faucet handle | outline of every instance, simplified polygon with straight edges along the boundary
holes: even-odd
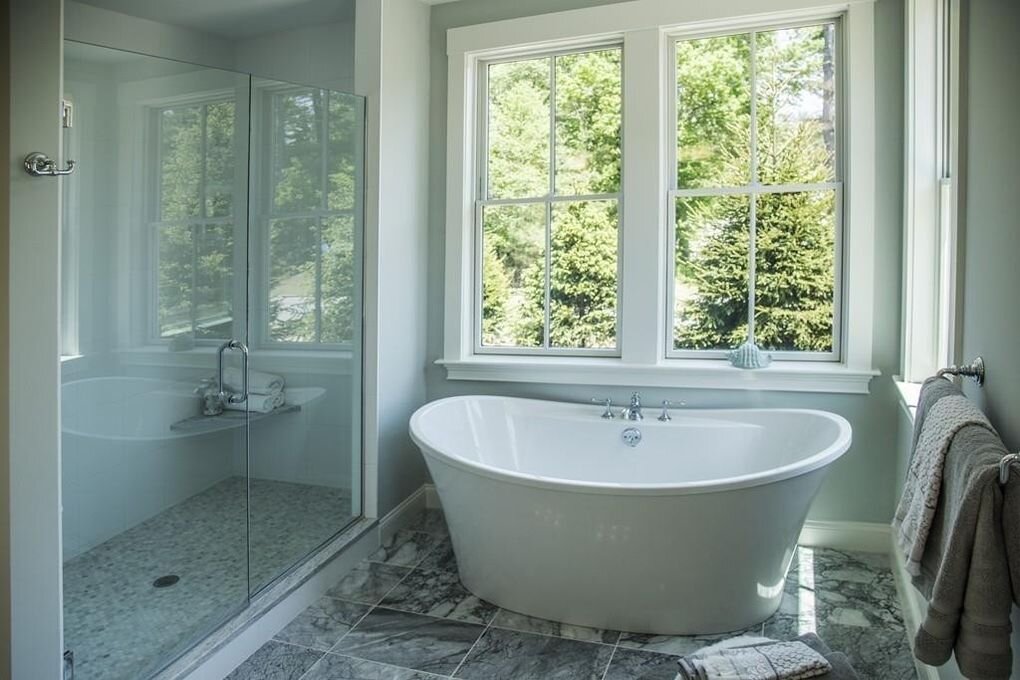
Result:
[[[615,416],[612,411],[612,402],[611,398],[592,397],[591,400],[594,403],[598,403],[603,405],[605,409],[601,417],[604,419],[613,419]]]
[[[686,405],[685,401],[673,402],[669,400],[662,400],[662,411],[658,419],[660,422],[668,422],[672,420],[669,412],[669,408],[678,406],[682,407]]]

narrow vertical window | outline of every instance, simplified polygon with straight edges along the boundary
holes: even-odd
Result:
[[[163,339],[184,335],[210,339],[230,338],[233,320],[234,192],[234,144],[235,102],[224,100],[162,108],[155,112],[158,198],[154,225],[157,260],[156,275],[156,336]]]
[[[354,97],[321,89],[289,88],[268,94],[269,178],[267,225],[268,295],[264,335],[268,344],[300,347],[346,346],[352,342],[355,281],[354,232],[358,185],[356,169],[360,147],[355,124],[361,112]]]
[[[672,353],[725,351],[740,344],[752,333],[758,344],[778,357],[839,359],[839,248],[842,224],[837,46],[838,24],[827,22],[821,24],[678,41],[676,47],[676,172],[670,198],[674,207],[673,312]]]
[[[476,341],[480,350],[513,353],[616,353],[618,321],[622,100],[622,49],[611,47],[492,63],[483,66],[482,116],[477,209],[478,276],[478,320]]]

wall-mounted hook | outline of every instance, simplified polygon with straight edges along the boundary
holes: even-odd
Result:
[[[26,156],[24,160],[24,167],[27,173],[34,176],[57,176],[70,175],[74,170],[76,163],[72,160],[67,160],[67,167],[64,169],[58,169],[55,161],[45,154],[40,152],[33,152]]]

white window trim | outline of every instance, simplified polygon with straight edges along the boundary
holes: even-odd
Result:
[[[906,4],[906,34],[904,232],[902,350],[902,380],[919,383],[942,367],[955,363],[958,343],[957,310],[958,264],[956,260],[959,177],[958,155],[959,3],[955,0],[908,0]]]
[[[750,176],[745,184],[732,186],[713,186],[701,188],[682,188],[678,186],[677,165],[677,99],[671,96],[666,104],[668,108],[668,196],[667,219],[675,215],[677,200],[686,197],[737,195],[749,197],[751,224],[755,221],[755,198],[763,194],[795,192],[810,192],[831,190],[835,192],[835,234],[832,349],[826,352],[813,351],[769,351],[772,358],[779,361],[811,361],[836,362],[840,360],[843,340],[842,307],[843,283],[844,185],[844,84],[843,25],[841,13],[802,17],[802,21],[787,21],[777,25],[760,25],[747,27],[752,34],[787,28],[835,22],[837,38],[835,48],[838,72],[835,78],[837,108],[836,145],[834,177],[826,182],[769,185],[758,183],[757,168],[755,97],[751,98],[750,135],[751,159]],[[726,358],[729,350],[696,350],[675,348],[674,326],[676,313],[675,296],[675,256],[669,256],[667,263],[667,296],[666,357],[672,359]],[[669,83],[677,83],[677,43],[682,40],[692,40],[719,35],[721,31],[695,32],[680,30],[669,33]],[[754,94],[758,81],[753,46],[749,85]],[[668,253],[676,253],[675,231],[671,222],[667,229]],[[754,292],[752,287],[748,304],[752,308]],[[754,242],[753,229],[750,242]],[[752,260],[751,271],[755,268]]]
[[[223,87],[176,95],[144,99],[138,102],[138,122],[142,138],[139,145],[142,156],[143,178],[145,189],[142,193],[143,199],[138,206],[145,225],[143,246],[148,260],[148,274],[145,284],[147,288],[147,301],[144,316],[146,345],[166,347],[172,343],[171,338],[162,336],[159,326],[159,240],[161,228],[178,222],[189,226],[234,223],[247,220],[246,194],[242,192],[247,182],[247,178],[235,178],[235,198],[232,215],[224,217],[183,218],[174,220],[162,220],[160,213],[161,194],[160,111],[178,106],[206,106],[227,101],[237,102],[237,92],[229,87]],[[236,336],[244,324],[237,317],[237,309],[245,309],[240,284],[235,280],[231,300],[234,311],[232,336]],[[218,346],[225,338],[194,338],[195,346]],[[244,255],[246,239],[234,243],[234,259]],[[246,150],[248,133],[246,124],[243,129],[235,129],[235,142],[244,139]],[[236,195],[244,195],[246,200],[238,201]]]
[[[621,54],[621,115],[623,94],[622,71],[623,43],[618,41],[587,43],[567,49],[544,49],[532,54],[478,60],[475,70],[478,78],[477,103],[477,120],[487,120],[489,116],[488,79],[488,66],[522,58],[551,59],[550,106],[549,182],[547,194],[542,196],[503,198],[489,198],[488,149],[489,138],[487,126],[476,126],[474,132],[474,148],[476,153],[473,203],[476,207],[473,228],[473,243],[480,244],[483,237],[483,211],[488,206],[523,204],[541,204],[545,207],[546,241],[545,250],[546,298],[544,309],[544,343],[541,347],[486,345],[482,343],[483,271],[483,255],[481,247],[475,248],[473,316],[473,351],[474,355],[523,356],[602,356],[619,357],[621,314],[618,303],[616,311],[615,346],[607,348],[556,347],[551,344],[551,312],[549,282],[552,270],[552,250],[550,241],[552,230],[552,206],[558,203],[586,201],[615,201],[618,207],[617,242],[618,247],[616,294],[619,302],[622,283],[622,263],[619,257],[623,235],[622,186],[614,193],[564,194],[556,192],[556,147],[555,112],[556,100],[555,57],[592,51],[620,49]]]
[[[827,4],[809,0],[770,0],[764,12],[762,1],[733,0],[711,3],[676,3],[671,0],[639,0],[627,3],[457,28],[448,31],[447,195],[444,354],[441,360],[449,379],[556,383],[864,393],[877,372],[871,368],[874,294],[875,148],[875,107],[874,12],[872,0]],[[667,318],[667,184],[669,160],[667,79],[672,36],[692,32],[739,30],[843,14],[844,62],[844,220],[841,362],[785,361],[754,371],[737,370],[721,359],[667,358],[665,342]],[[479,62],[542,50],[583,47],[615,40],[624,43],[623,204],[622,271],[620,313],[619,358],[483,355],[474,352],[474,182],[477,157],[474,138]],[[635,101],[658,102],[658,106],[627,107]]]
[[[263,351],[330,352],[350,353],[353,347],[353,340],[337,343],[316,341],[299,342],[273,340],[270,325],[269,281],[271,277],[270,236],[270,222],[274,220],[313,218],[319,220],[319,239],[322,235],[322,218],[348,216],[352,218],[355,230],[360,228],[360,182],[356,183],[354,207],[335,211],[324,207],[289,213],[273,211],[272,166],[276,128],[271,114],[273,97],[282,94],[317,90],[334,94],[344,94],[331,90],[275,81],[262,82],[254,78],[252,84],[251,151],[249,158],[249,172],[254,189],[250,194],[261,198],[257,205],[253,204],[251,208],[249,239],[252,245],[251,268],[256,284],[252,296],[252,304],[249,312],[252,347]],[[322,304],[322,292],[317,292],[318,305]],[[265,149],[263,154],[253,152],[256,148]],[[321,306],[316,321],[321,323]],[[321,276],[316,285],[321,287]],[[325,174],[321,181],[326,184]],[[328,121],[328,114],[322,125]]]

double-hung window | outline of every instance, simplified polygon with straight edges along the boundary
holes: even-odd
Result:
[[[849,0],[841,7],[812,0],[794,0],[771,12],[767,2],[750,18],[742,2],[676,3],[669,0],[639,0],[629,3],[451,29],[446,36],[449,61],[444,365],[450,379],[854,392],[866,392],[871,378],[875,210],[874,8],[869,0]],[[727,354],[751,338],[775,360],[769,368],[751,371],[732,367]]]
[[[675,44],[676,173],[669,201],[674,215],[671,356],[716,356],[739,345],[752,333],[758,344],[778,358],[838,360],[839,274],[842,215],[842,187],[839,162],[838,31],[834,21],[775,29],[679,40]]]
[[[355,303],[355,226],[361,182],[356,169],[361,146],[356,119],[362,115],[359,99],[318,88],[256,86],[257,95],[261,149],[268,149],[264,164],[259,167],[263,218],[256,220],[263,253],[260,273],[267,285],[260,286],[260,338],[263,346],[326,349],[351,345]]]
[[[475,232],[478,249],[475,338],[478,352],[533,354],[615,354],[618,347],[618,327],[622,97],[622,49],[616,45],[578,51],[546,54],[484,63],[481,69],[481,107]]]
[[[156,199],[151,229],[156,261],[156,274],[153,331],[156,338],[163,340],[189,334],[199,339],[222,339],[232,336],[234,295],[235,173],[235,101],[225,97],[156,108],[152,111],[156,150]]]

